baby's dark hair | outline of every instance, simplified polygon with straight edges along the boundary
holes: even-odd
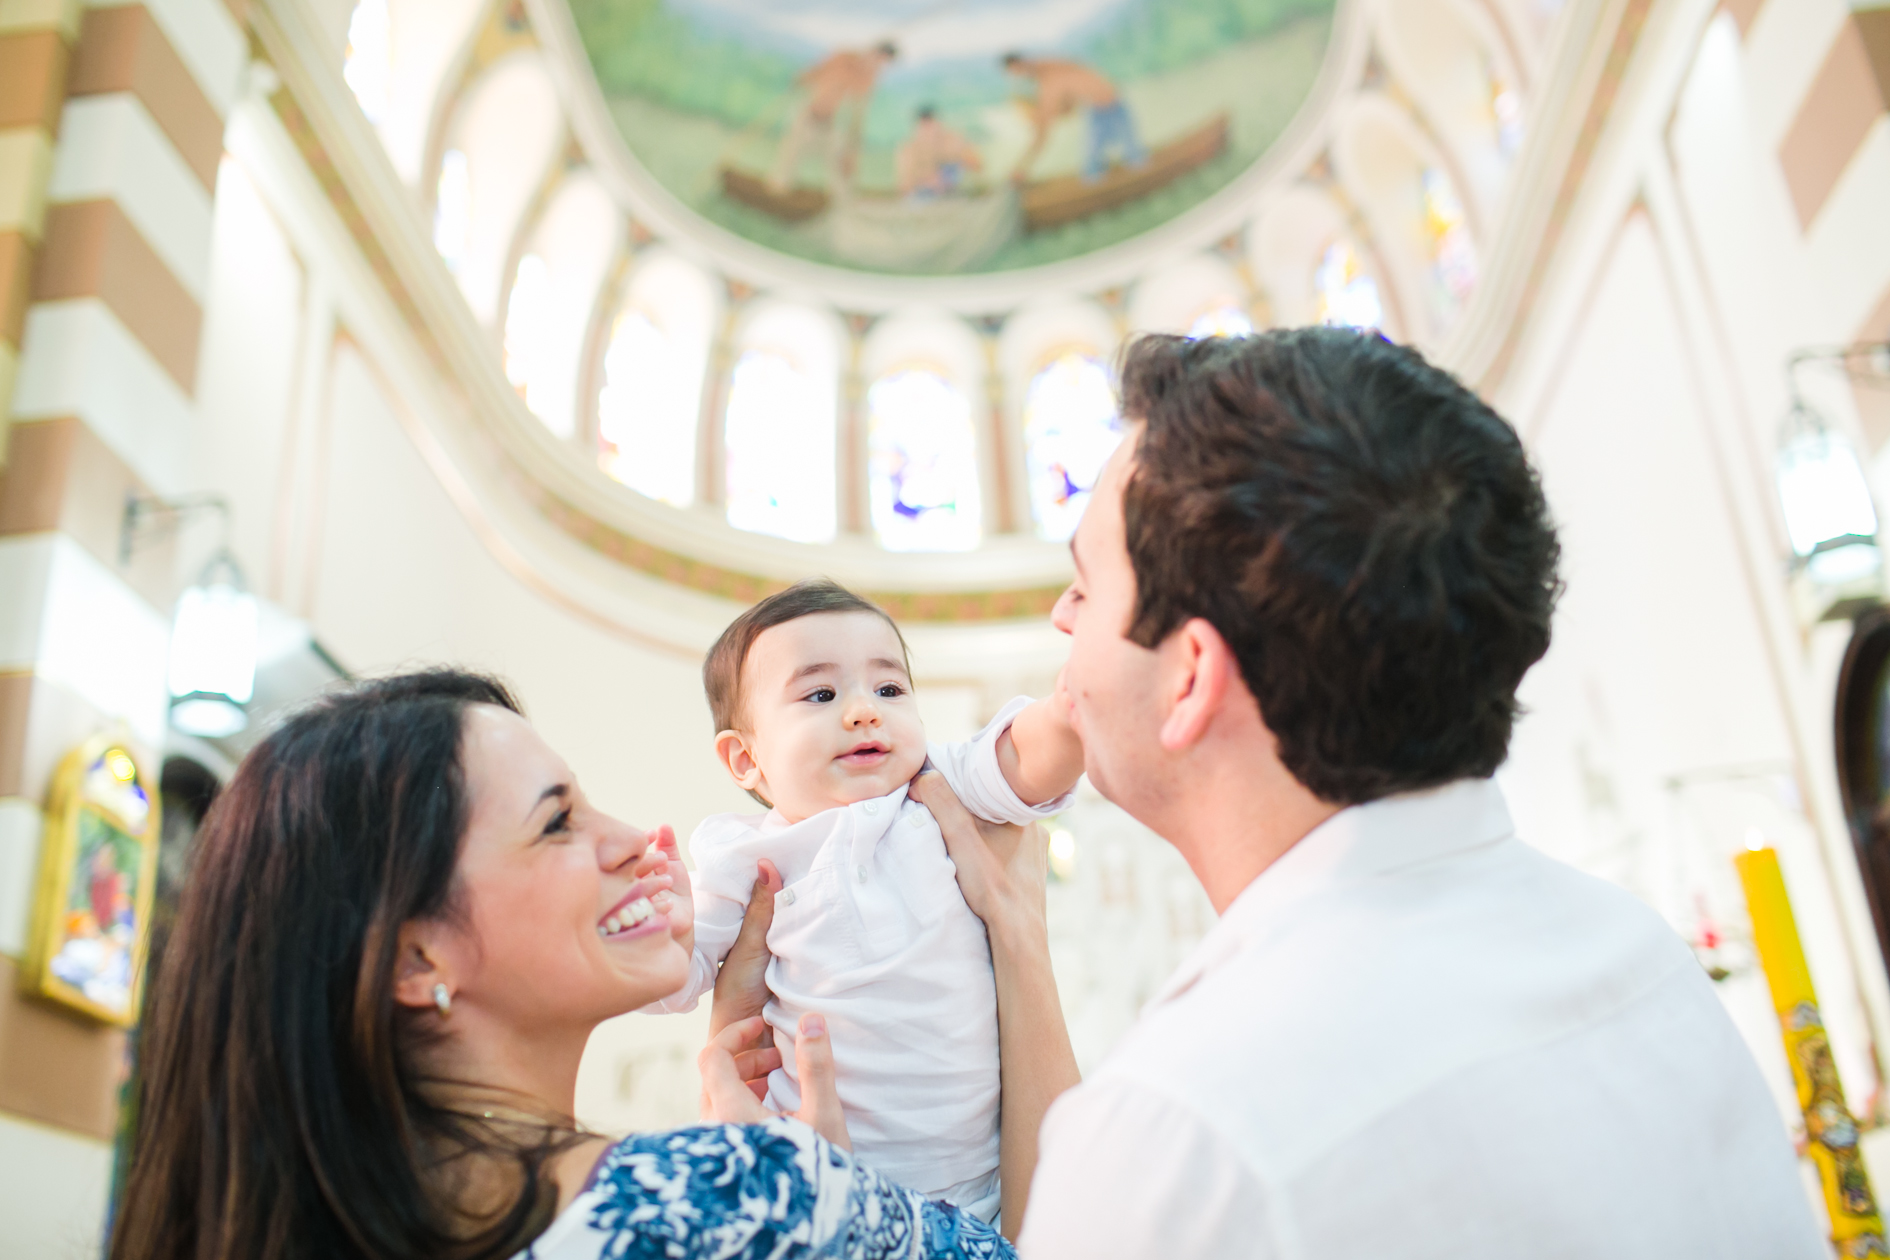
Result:
[[[743,674],[747,656],[757,638],[767,629],[812,615],[842,612],[868,612],[883,618],[900,642],[902,655],[910,677],[909,649],[895,622],[885,611],[863,597],[826,578],[807,579],[762,600],[743,612],[727,627],[709,651],[703,666],[703,681],[716,732],[737,729],[743,718]]]

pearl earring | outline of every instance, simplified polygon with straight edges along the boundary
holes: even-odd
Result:
[[[451,994],[443,982],[434,984],[432,991],[434,1001],[439,1013],[442,1018],[450,1017],[451,1011]]]

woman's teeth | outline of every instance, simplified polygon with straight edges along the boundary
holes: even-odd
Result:
[[[598,928],[599,936],[608,936],[639,925],[657,913],[649,898],[640,898],[620,908],[601,923]]]

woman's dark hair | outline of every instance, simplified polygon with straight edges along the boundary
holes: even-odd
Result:
[[[398,931],[407,920],[453,915],[456,865],[470,810],[460,754],[465,712],[480,703],[521,711],[504,684],[479,674],[442,669],[372,681],[326,697],[287,721],[247,756],[204,820],[179,918],[144,1020],[138,1138],[109,1253],[114,1260],[293,1260],[336,1257],[505,1257],[541,1232],[555,1209],[556,1193],[540,1170],[565,1139],[554,1129],[523,1142],[431,1099],[411,1053],[425,1041],[427,1015],[395,1004]],[[471,1217],[457,1196],[473,1157],[495,1155],[518,1170],[517,1197],[490,1215]]]
[[[1549,646],[1560,552],[1543,493],[1515,431],[1481,399],[1414,351],[1347,328],[1304,328],[1234,339],[1145,336],[1126,348],[1121,371],[1124,416],[1146,422],[1124,499],[1126,542],[1138,589],[1128,637],[1150,648],[1192,616],[1210,622],[1231,647],[1289,772],[1324,801],[1350,804],[1494,772],[1506,757],[1520,679]]]

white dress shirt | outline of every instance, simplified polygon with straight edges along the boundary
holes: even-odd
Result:
[[[818,1011],[828,1021],[838,1086],[854,1151],[876,1172],[934,1198],[944,1198],[989,1220],[997,1210],[999,1075],[995,985],[985,928],[963,899],[936,820],[901,789],[788,824],[777,813],[710,816],[690,838],[696,918],[694,955],[688,985],[652,1009],[688,1010],[712,987],[718,966],[737,936],[762,857],[774,861],[783,879],[768,937],[770,1001],[763,1011],[786,1063],[770,1076],[768,1106],[789,1113],[801,1105],[792,1043],[801,1014]],[[1068,795],[1032,808],[1015,795],[997,762],[997,741],[1030,699],[1019,696],[970,741],[928,745],[929,759],[971,813],[990,821],[1025,823],[1068,808]]]
[[[1025,1260],[1183,1258],[1570,1260],[1808,1260],[1825,1257],[1783,1123],[1755,1065],[1691,952],[1653,911],[1622,890],[1550,859],[1517,839],[1499,788],[1470,780],[1343,810],[1300,841],[1245,889],[1096,1073],[1051,1108],[1019,1249]]]

